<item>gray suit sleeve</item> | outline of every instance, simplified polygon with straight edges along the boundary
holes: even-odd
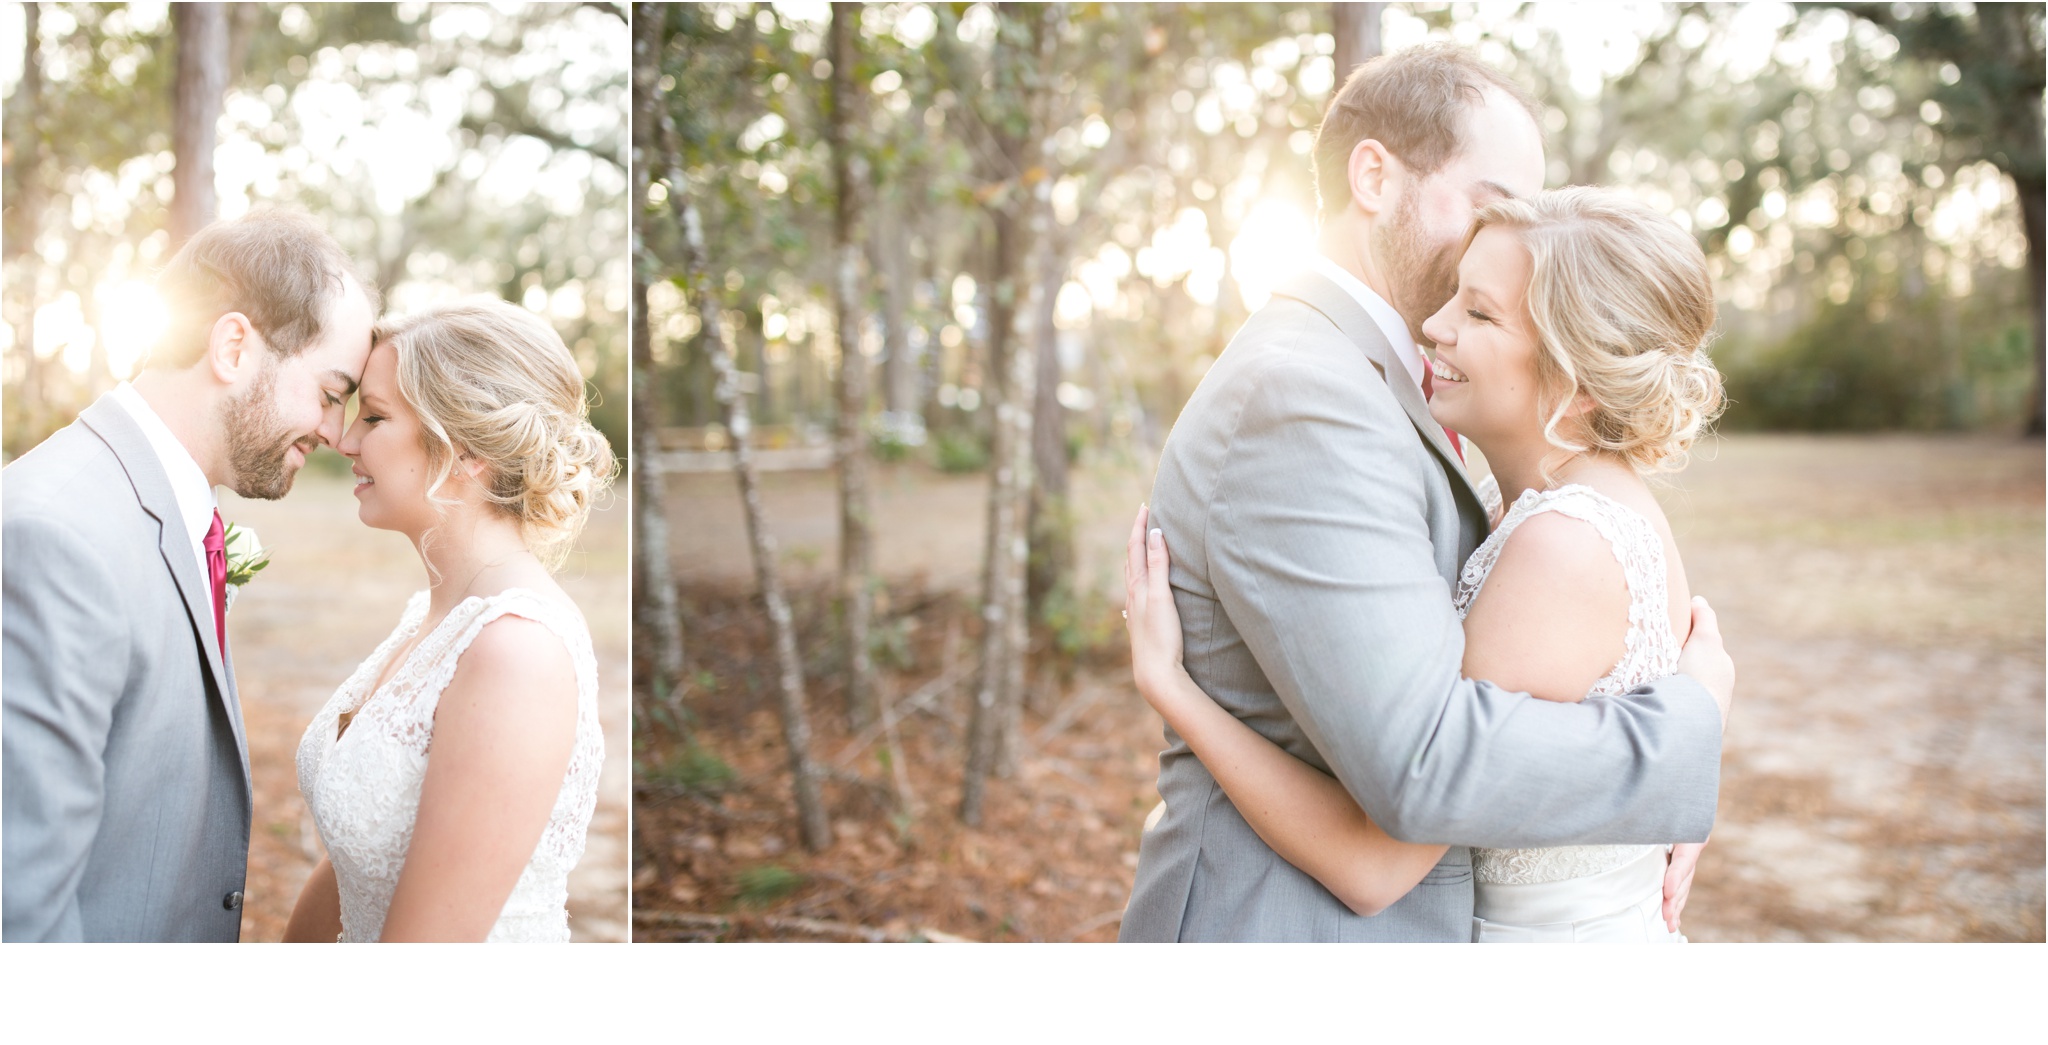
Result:
[[[1276,357],[1270,365],[1242,376],[1253,383],[1237,420],[1208,523],[1210,575],[1219,599],[1290,714],[1363,810],[1396,839],[1505,848],[1598,843],[1652,843],[1703,840],[1711,829],[1718,790],[1720,719],[1712,698],[1692,680],[1679,675],[1621,697],[1570,704],[1542,701],[1460,677],[1464,637],[1433,555],[1412,424],[1384,392],[1296,357]]]
[[[0,606],[4,609],[4,718],[0,723],[4,816],[4,940],[79,940],[83,931],[76,895],[100,824],[104,795],[104,752],[115,707],[120,699],[129,651],[127,632],[115,624],[121,594],[108,567],[86,540],[55,521],[39,518],[9,519],[0,535]]]

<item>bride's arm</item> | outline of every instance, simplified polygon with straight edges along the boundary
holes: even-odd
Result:
[[[1167,581],[1168,558],[1161,534],[1146,529],[1147,515],[1142,508],[1127,551],[1127,614],[1132,641],[1134,674],[1141,693],[1199,758],[1257,834],[1284,859],[1312,877],[1357,914],[1374,916],[1409,892],[1443,856],[1445,845],[1399,843],[1373,824],[1338,781],[1290,755],[1226,711],[1197,686],[1182,667],[1180,624]]]
[[[338,887],[333,869],[328,859],[322,858],[303,887],[290,916],[282,942],[332,943],[336,941],[342,931]]]
[[[1508,538],[1464,620],[1465,648],[1461,674],[1546,700],[1575,703],[1625,655],[1630,608],[1629,593],[1621,566],[1607,540],[1592,525],[1562,513],[1541,511],[1524,519]]]
[[[574,749],[578,689],[570,656],[560,640],[542,624],[508,615],[486,625],[460,657],[455,675],[439,699],[434,721],[432,745],[413,834],[383,929],[382,940],[484,940],[497,919],[544,832]]]

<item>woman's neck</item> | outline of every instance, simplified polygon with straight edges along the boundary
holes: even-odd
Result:
[[[1538,432],[1526,438],[1474,440],[1486,460],[1499,487],[1504,504],[1512,504],[1524,491],[1552,489],[1572,482],[1582,482],[1614,470],[1631,471],[1625,463],[1598,452],[1572,454],[1553,445]]]
[[[466,505],[450,510],[448,517],[432,530],[412,537],[429,576],[430,616],[440,617],[478,589],[491,573],[504,566],[532,559],[516,522],[484,506]]]

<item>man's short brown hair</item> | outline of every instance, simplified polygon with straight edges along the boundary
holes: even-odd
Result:
[[[147,361],[149,367],[183,369],[202,357],[214,323],[227,312],[243,312],[279,358],[291,358],[320,337],[329,307],[344,293],[351,277],[362,287],[375,313],[378,300],[376,289],[354,272],[351,260],[336,241],[306,214],[282,209],[266,209],[232,220],[216,221],[195,234],[176,254],[158,278],[158,289],[171,315],[163,336]]]
[[[1536,104],[1520,86],[1463,47],[1436,43],[1376,57],[1355,69],[1335,92],[1317,134],[1313,152],[1319,212],[1325,219],[1343,210],[1350,197],[1348,166],[1351,154],[1360,140],[1375,139],[1419,177],[1433,173],[1463,150],[1463,123],[1466,112],[1483,104],[1487,88],[1504,91],[1541,123]]]

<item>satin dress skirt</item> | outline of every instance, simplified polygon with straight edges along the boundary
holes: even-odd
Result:
[[[1668,851],[1660,846],[1627,865],[1595,875],[1555,882],[1528,884],[1476,884],[1472,940],[1481,943],[1685,943],[1685,936],[1668,930],[1662,916],[1662,889]]]

